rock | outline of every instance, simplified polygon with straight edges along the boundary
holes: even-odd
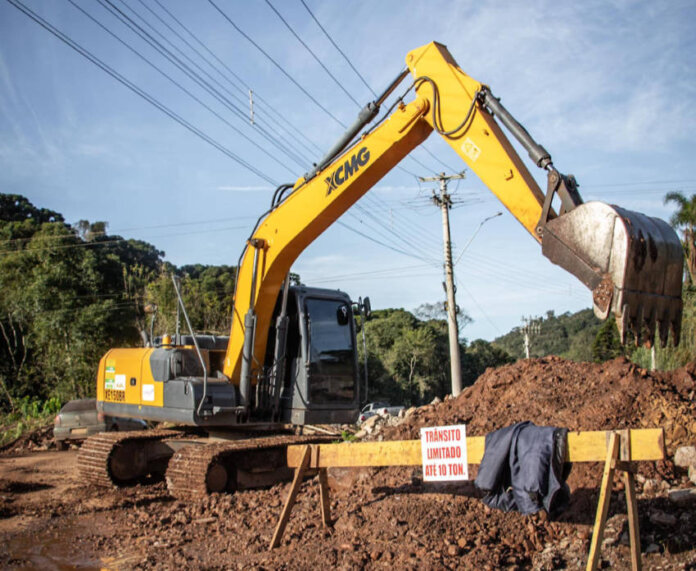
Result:
[[[650,522],[656,525],[666,526],[670,527],[676,525],[677,521],[676,516],[658,510],[654,512],[650,515]]]
[[[448,546],[447,551],[448,555],[453,557],[461,554],[461,548],[457,545],[453,545],[453,544]]]
[[[362,429],[370,433],[375,426],[381,419],[380,415],[375,414],[367,419],[362,423]]]
[[[436,405],[441,403],[442,401],[439,397],[435,397],[431,403],[432,405]]]
[[[673,490],[669,492],[668,496],[671,501],[678,505],[685,505],[687,504],[696,503],[696,488],[687,489]]]
[[[367,432],[363,429],[361,429],[355,433],[354,436],[356,439],[360,439],[364,438],[367,434]]]
[[[691,465],[693,466],[689,466],[688,472],[688,476],[691,482],[696,485],[696,466]]]
[[[407,418],[416,412],[417,408],[415,407],[409,407],[411,408],[407,409],[404,416]]]
[[[684,446],[678,448],[675,453],[674,457],[674,461],[675,465],[682,467],[696,466],[696,446]]]
[[[648,494],[655,493],[659,486],[658,480],[654,479],[646,479],[643,484],[643,493]]]

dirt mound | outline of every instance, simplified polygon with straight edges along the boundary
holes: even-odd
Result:
[[[25,453],[30,451],[41,450],[47,450],[55,445],[53,439],[53,424],[51,423],[26,432],[15,440],[1,447],[0,448],[0,455],[16,455]]]
[[[537,424],[564,427],[574,430],[593,430],[648,427],[661,427],[665,428],[667,451],[671,457],[676,447],[696,441],[696,362],[672,372],[649,372],[624,359],[618,359],[602,364],[572,362],[556,357],[546,357],[541,359],[525,360],[500,368],[487,370],[474,384],[463,391],[457,398],[419,408],[398,426],[385,428],[381,433],[384,440],[419,439],[419,427],[462,423],[466,424],[468,435],[481,435],[520,421],[531,420]]]

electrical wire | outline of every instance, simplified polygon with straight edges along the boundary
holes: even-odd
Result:
[[[287,140],[279,130],[277,124],[268,123],[263,116],[256,113],[253,122],[243,111],[239,110],[242,119],[255,130],[260,132],[273,143],[276,148],[292,158],[301,168],[312,161],[305,156],[298,160],[299,155],[293,141]],[[208,73],[182,50],[162,34],[140,14],[127,4],[125,0],[121,0],[124,5],[152,30],[162,38],[198,70],[211,80],[220,88],[242,105],[246,105],[247,100],[238,95],[233,93]],[[140,4],[186,46],[211,68],[225,79],[225,75],[216,67],[194,46],[149,6],[142,0],[137,0]],[[245,96],[249,95],[232,82],[228,82]]]
[[[401,231],[391,228],[386,227],[381,219],[369,210],[356,204],[357,209],[366,217],[362,218],[353,212],[349,213],[356,218],[360,223],[370,227],[374,233],[379,233],[384,237],[393,241],[401,243],[405,247],[413,251],[418,253],[425,258],[434,258],[433,253],[424,248],[422,245],[412,240],[408,235],[404,235]],[[368,224],[365,219],[372,220],[372,225]]]
[[[119,73],[26,6],[19,0],[5,0],[10,4],[57,38],[129,89],[185,128],[263,180],[271,184],[276,185],[275,181],[246,161],[228,149],[198,128],[187,121],[139,87]]]
[[[239,27],[234,22],[223,10],[218,7],[213,0],[207,0],[223,17],[231,25],[260,52],[277,68],[316,105],[337,123],[345,129],[347,126],[339,119],[319,102],[296,80],[277,62]]]
[[[270,153],[233,125],[225,118],[213,109],[181,84],[126,42],[110,29],[92,15],[87,12],[72,0],[68,0],[73,6],[117,41],[125,47],[195,101],[224,123],[240,136],[251,143],[255,147],[274,161],[279,165],[291,172],[294,172],[290,167],[282,162],[274,155]],[[299,165],[302,163],[291,157]]]
[[[88,248],[90,247],[110,245],[118,243],[128,242],[132,240],[137,241],[143,241],[118,237],[107,240],[97,241],[81,242],[76,244],[56,245],[37,247],[27,247],[22,249],[8,250],[0,250],[0,256],[14,254],[23,254],[29,252],[77,248]],[[234,230],[238,230],[246,228],[248,226],[235,226],[233,227],[214,229],[209,229],[193,231],[165,234],[149,237],[147,239],[176,237],[180,236],[198,234],[211,233]],[[74,234],[72,238],[79,239]]]
[[[269,0],[265,0],[266,3],[278,17],[303,47],[311,54],[314,59],[355,105],[361,108],[362,106],[350,93],[343,85],[331,72],[315,53],[302,39],[287,21],[273,5]]]
[[[377,95],[375,92],[365,79],[355,67],[350,60],[334,41],[333,39],[324,28],[310,9],[304,0],[300,0],[303,5],[314,21],[334,47],[341,55],[367,88],[371,91],[372,94],[376,99]]]
[[[296,126],[289,121],[269,103],[255,90],[237,74],[216,54],[190,29],[158,0],[154,0],[157,5],[224,69],[243,87],[236,84],[224,73],[217,67],[201,56],[208,64],[212,68],[226,81],[241,93],[247,95],[249,91],[253,91],[257,102],[262,104],[262,107],[266,108],[272,113],[275,118],[276,124],[283,123],[288,133],[292,132],[295,141],[302,145],[305,150],[312,154],[317,152],[321,153],[323,151],[313,142]],[[308,147],[313,146],[313,150]]]
[[[100,5],[187,76],[232,113],[248,125],[248,117],[245,110],[239,107],[224,94],[177,56],[134,20],[113,4],[112,0],[96,0]],[[233,97],[231,93],[177,47],[123,0],[120,2],[155,33],[159,36],[181,55],[189,61],[193,67],[197,69]],[[276,140],[264,129],[257,125],[256,129],[261,136],[295,162],[298,166],[302,166],[307,161],[293,153],[287,144],[282,144]],[[295,170],[282,162],[276,157],[263,148],[203,103],[195,96],[186,90],[187,94],[220,118],[237,133],[249,141],[270,158],[291,172],[295,172]],[[166,75],[155,66],[160,72]]]
[[[337,224],[342,226],[348,230],[363,237],[364,238],[372,242],[382,246],[388,249],[409,257],[423,261],[427,263],[431,263],[431,261],[422,257],[395,247],[380,241],[358,230],[339,220]]]

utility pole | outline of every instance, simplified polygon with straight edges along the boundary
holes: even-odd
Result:
[[[453,175],[447,175],[443,173],[435,177],[419,177],[420,182],[430,182],[439,181],[440,191],[439,195],[433,192],[433,202],[441,208],[443,225],[444,258],[445,280],[445,288],[447,296],[447,308],[451,373],[452,395],[456,397],[461,393],[462,385],[457,316],[457,307],[455,299],[455,288],[454,284],[449,219],[449,210],[452,204],[451,197],[447,192],[447,184],[449,180],[465,178],[464,172]]]
[[[526,359],[530,359],[530,341],[532,337],[540,333],[541,325],[538,319],[534,319],[530,317],[527,318],[523,317],[522,320],[524,324],[522,328],[522,331],[524,335],[524,343]]]

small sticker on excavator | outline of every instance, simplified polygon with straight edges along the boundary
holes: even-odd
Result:
[[[105,390],[125,391],[126,385],[126,375],[122,374],[113,375],[113,373],[105,377]]]
[[[467,137],[461,147],[461,149],[466,156],[473,161],[477,160],[481,153],[480,149],[471,139]]]
[[[126,387],[126,375],[124,374],[116,374],[115,376],[113,389],[116,390],[125,391]]]
[[[155,389],[154,385],[146,384],[142,384],[142,401],[151,402],[155,401]]]

